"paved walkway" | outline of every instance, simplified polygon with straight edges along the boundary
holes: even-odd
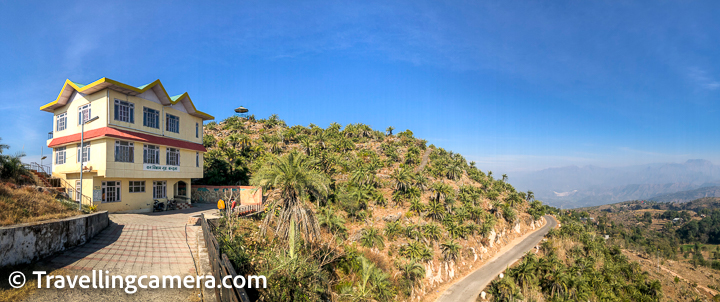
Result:
[[[473,302],[477,300],[479,295],[490,282],[498,275],[529,251],[536,246],[549,230],[557,225],[555,219],[548,215],[544,216],[547,222],[543,227],[529,235],[506,252],[495,256],[490,261],[451,286],[437,299],[437,302]]]
[[[197,252],[196,233],[202,230],[199,226],[186,225],[190,217],[204,213],[208,214],[217,212],[214,204],[194,204],[194,208],[154,213],[132,214],[109,214],[110,225],[84,245],[73,248],[41,262],[38,264],[52,268],[63,269],[77,275],[90,275],[92,270],[106,270],[111,275],[176,275],[183,276],[196,274],[193,258]],[[120,290],[90,291],[66,290],[39,290],[30,297],[29,301],[99,301],[108,299],[133,301],[174,300],[188,300],[188,297],[196,296],[196,291],[145,290],[129,296]]]
[[[189,238],[195,239],[195,231],[189,226],[163,226],[128,224],[124,225],[114,224],[86,244],[69,250],[53,258],[49,263],[51,267],[63,268],[73,270],[107,270],[113,274],[160,274],[184,275],[195,273],[192,255],[187,244],[191,243],[194,247],[194,242],[186,242],[185,231],[189,233]]]

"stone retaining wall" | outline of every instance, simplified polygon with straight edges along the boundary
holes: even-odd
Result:
[[[16,225],[8,227],[0,227],[0,267],[32,262],[77,245],[82,245],[109,225],[108,211],[101,212],[58,220]]]

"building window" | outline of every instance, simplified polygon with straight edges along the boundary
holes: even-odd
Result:
[[[159,148],[158,146],[150,145],[144,145],[143,160],[144,164],[159,164]]]
[[[57,147],[59,148],[55,148],[55,164],[58,165],[65,164],[66,158],[66,147]]]
[[[180,164],[180,153],[179,149],[173,148],[166,148],[167,152],[166,153],[166,164],[169,165],[179,166]]]
[[[125,122],[134,123],[134,104],[126,101],[122,101],[115,98],[114,113],[114,119],[118,121]]]
[[[119,202],[121,199],[121,185],[120,181],[102,181],[102,202]]]
[[[129,181],[129,192],[132,193],[138,193],[145,192],[145,181]]]
[[[166,198],[166,181],[153,181],[153,198],[155,199],[162,198]]]
[[[134,162],[134,142],[119,141],[115,141],[115,162],[127,162],[131,163]]]
[[[159,112],[160,111],[145,107],[144,106],[143,123],[144,126],[159,129]]]
[[[199,123],[196,123],[196,138],[199,138]]]
[[[80,106],[78,109],[78,125],[82,124],[88,120],[90,119],[91,113],[91,104],[85,104],[87,105]]]
[[[199,152],[196,152],[196,167],[199,167],[200,159],[199,161],[200,156],[199,158]]]
[[[90,161],[90,143],[88,142],[89,143],[84,143],[82,146],[82,151],[80,151],[81,147],[81,144],[77,144],[77,162],[81,162],[81,153],[82,155],[82,162],[85,163]]]
[[[59,115],[58,115],[56,119],[57,122],[56,131],[62,131],[66,129],[67,125],[67,113],[63,113]]]
[[[167,131],[177,133],[179,133],[179,117],[170,114],[166,114],[166,127]]]

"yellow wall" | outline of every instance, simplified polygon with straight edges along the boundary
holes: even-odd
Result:
[[[106,146],[113,146],[106,149],[107,165],[107,170],[103,175],[107,177],[134,178],[203,178],[203,152],[199,152],[200,162],[198,167],[196,167],[196,151],[184,149],[180,149],[180,162],[179,171],[173,172],[147,171],[143,170],[143,157],[144,143],[140,142],[134,142],[134,163],[114,162],[115,143],[116,139],[106,139]],[[160,161],[159,165],[166,165],[166,146],[158,145],[160,148]]]
[[[108,159],[106,156],[106,148],[107,150],[106,140],[102,139],[86,140],[85,143],[90,145],[90,160],[85,165],[90,168],[92,172],[96,172],[99,175],[105,175],[106,171],[106,163]],[[65,164],[60,165],[56,165],[56,160],[57,152],[53,151],[53,174],[57,177],[62,174],[73,173],[80,173],[80,164],[78,161],[78,154],[80,150],[76,142],[65,146],[66,148],[65,152],[66,156]]]
[[[202,144],[202,119],[176,109],[182,104],[164,106],[154,101],[135,96],[131,96],[109,89],[105,89],[90,95],[84,95],[76,93],[78,97],[73,96],[68,104],[55,110],[53,120],[54,138],[80,133],[78,122],[78,107],[88,103],[92,103],[91,116],[98,116],[99,119],[85,126],[85,131],[106,127],[123,129]],[[196,150],[180,149],[180,162],[179,171],[173,172],[147,171],[143,170],[143,142],[133,141],[134,145],[134,163],[115,162],[115,138],[102,137],[85,141],[90,143],[90,160],[85,166],[91,166],[92,170],[83,173],[83,195],[92,197],[93,187],[100,188],[103,180],[121,180],[122,202],[106,203],[95,201],[101,210],[116,211],[128,211],[152,208],[152,180],[167,180],[168,197],[174,197],[174,186],[180,179],[187,183],[188,197],[190,197],[190,179],[203,177],[203,152],[199,152],[200,165],[196,167]],[[75,182],[79,177],[80,165],[77,161],[77,143],[66,144],[66,164],[56,165],[56,152],[53,152],[53,176],[66,179],[74,188]],[[134,104],[134,123],[121,122],[114,120],[114,109],[115,99],[128,101]],[[143,126],[143,106],[160,111],[160,129]],[[166,131],[165,112],[180,118],[180,134]],[[129,180],[146,182],[146,193],[129,193]],[[67,112],[67,128],[62,131],[56,131],[56,116]],[[160,165],[166,165],[166,146],[160,144]],[[196,122],[200,127],[196,138]]]
[[[129,96],[113,90],[105,89],[109,92],[110,100],[108,114],[110,125],[137,130],[144,132],[192,142],[202,144],[202,119],[172,108],[174,107],[183,106],[179,103],[172,106],[164,106],[153,101],[144,99],[137,96]],[[130,102],[134,104],[134,123],[121,122],[114,120],[114,105],[115,99],[117,99]],[[143,107],[147,107],[156,110],[160,112],[160,129],[143,126]],[[179,117],[180,123],[180,132],[176,133],[165,130],[166,122],[166,114],[171,114]],[[195,126],[196,122],[200,127],[198,137],[195,137]]]
[[[103,181],[121,181],[121,200],[118,202],[102,202],[102,200],[93,200],[94,205],[98,206],[98,210],[106,210],[110,212],[122,212],[126,211],[145,212],[152,211],[153,201],[153,181],[166,181],[167,187],[166,191],[167,197],[171,199],[175,198],[175,193],[174,186],[180,181],[184,181],[187,186],[187,197],[190,198],[191,186],[190,179],[172,179],[166,178],[146,179],[111,178],[101,177],[90,177],[90,180],[83,180],[83,194],[89,196],[93,197],[93,190],[101,190]],[[145,181],[145,192],[129,193],[129,181]],[[164,202],[168,199],[157,199]]]
[[[86,196],[92,197],[92,192],[94,183],[93,179],[96,173],[83,173],[82,188],[82,194]],[[73,191],[68,193],[71,199],[76,200],[76,193],[75,191],[76,187],[76,183],[80,178],[80,173],[74,173],[72,174],[67,174],[65,179],[73,187]],[[83,202],[87,202],[84,199]]]
[[[107,126],[107,101],[106,94],[103,90],[90,95],[84,95],[75,91],[71,97],[73,101],[68,103],[67,105],[59,108],[54,111],[52,131],[54,131],[54,137],[61,137],[82,132],[81,131],[81,125],[78,124],[78,108],[89,103],[91,104],[91,117],[98,116],[100,119],[86,125],[85,126],[85,131],[101,128]],[[67,126],[65,130],[61,131],[56,131],[57,129],[56,117],[63,113],[67,113]]]

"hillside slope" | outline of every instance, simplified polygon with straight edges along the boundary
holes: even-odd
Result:
[[[540,225],[536,222],[544,213],[544,205],[522,192],[518,192],[504,179],[494,179],[490,171],[486,174],[459,154],[430,145],[408,130],[395,134],[374,130],[364,124],[353,124],[343,127],[335,123],[324,129],[314,125],[289,127],[276,116],[261,120],[233,117],[206,126],[204,144],[208,150],[204,158],[205,178],[197,182],[210,185],[249,184],[255,175],[272,161],[292,154],[310,159],[315,170],[329,179],[330,192],[323,198],[313,198],[306,201],[325,233],[326,243],[333,247],[337,260],[317,263],[323,269],[314,275],[326,277],[327,287],[305,294],[320,297],[334,296],[341,300],[376,300],[383,301],[421,298],[432,289],[461,275],[515,237]],[[240,273],[274,271],[271,258],[286,252],[262,253],[272,249],[286,250],[281,242],[271,241],[261,250],[229,255]],[[223,241],[225,250],[232,250],[239,245],[247,246],[250,237],[265,242],[261,236],[250,230],[246,234]],[[288,289],[287,281],[277,278],[268,280],[269,284],[284,284],[279,287],[297,294],[298,288]],[[268,203],[282,198],[276,188],[269,188]],[[276,292],[259,292],[260,296],[272,300]],[[315,252],[305,262],[319,261]],[[308,279],[295,281],[301,285],[312,281]],[[261,264],[247,259],[264,258]],[[422,167],[423,155],[427,155],[427,164]],[[363,277],[373,275],[373,282]]]

